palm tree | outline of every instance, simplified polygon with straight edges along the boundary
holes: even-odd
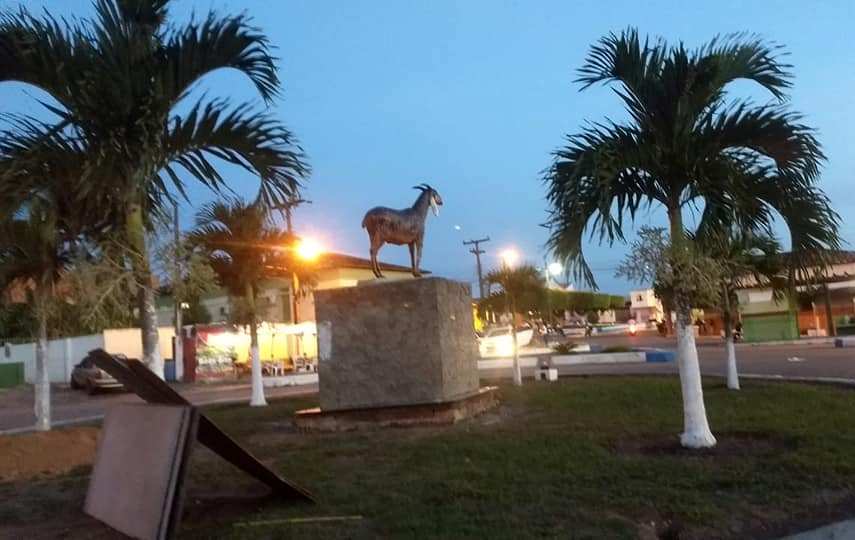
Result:
[[[203,76],[222,68],[232,68],[247,76],[265,102],[270,104],[278,94],[280,83],[267,38],[243,16],[220,16],[211,11],[205,19],[181,25],[166,24],[168,0],[94,0],[94,18],[85,20],[58,21],[47,15],[40,18],[23,9],[0,17],[0,80],[25,82],[48,92],[58,103],[43,105],[57,120],[43,130],[44,137],[59,136],[80,150],[85,159],[75,164],[86,184],[81,197],[100,198],[102,211],[113,214],[112,224],[128,246],[128,257],[139,286],[138,300],[144,360],[151,370],[162,376],[163,366],[158,347],[155,295],[146,234],[158,218],[165,218],[177,196],[186,198],[185,183],[187,176],[219,193],[228,188],[213,158],[241,166],[261,178],[259,199],[269,205],[281,204],[295,196],[309,169],[291,133],[270,115],[245,104],[231,106],[227,100],[193,96],[191,90]],[[15,190],[15,183],[0,176],[0,194]],[[31,154],[37,162],[38,145]]]
[[[707,256],[717,263],[719,271],[719,306],[722,312],[727,360],[727,388],[734,390],[740,390],[733,331],[733,325],[737,316],[738,298],[736,292],[740,287],[750,283],[771,285],[777,292],[785,288],[784,267],[782,261],[780,245],[775,238],[762,232],[754,233],[737,229],[726,231],[708,231],[701,229],[701,234],[697,239],[699,246]]]
[[[628,28],[619,35],[609,34],[592,47],[579,75],[584,89],[597,83],[613,84],[630,117],[624,125],[605,121],[567,138],[567,145],[555,151],[553,164],[545,172],[550,209],[548,246],[565,261],[575,275],[593,285],[594,278],[582,255],[582,240],[587,229],[609,243],[623,239],[624,217],[634,218],[638,208],[661,204],[667,212],[673,248],[670,253],[678,281],[674,299],[677,316],[678,361],[683,399],[684,427],[680,442],[686,447],[709,447],[715,444],[706,416],[696,347],[691,327],[687,279],[680,275],[689,246],[682,209],[703,207],[703,222],[770,232],[777,213],[790,229],[793,252],[812,253],[838,246],[837,216],[816,184],[823,155],[811,129],[800,123],[800,116],[782,107],[792,75],[778,57],[779,49],[747,34],[718,38],[691,52],[681,43],[670,47],[662,39],[641,41],[636,30]],[[727,86],[739,79],[750,81],[769,91],[779,104],[756,105],[726,96]]]
[[[56,217],[41,209],[29,208],[28,216],[10,219],[0,225],[0,287],[5,288],[16,285],[29,289],[37,324],[35,357],[36,361],[35,402],[36,430],[49,430],[51,426],[50,401],[50,385],[47,364],[48,332],[48,319],[54,297],[55,285],[70,260],[70,254],[59,239]]]
[[[221,283],[234,298],[243,298],[250,327],[251,345],[252,397],[250,404],[254,406],[266,405],[263,390],[260,358],[258,344],[256,299],[261,281],[270,275],[269,266],[274,259],[279,260],[279,251],[295,244],[295,236],[274,227],[265,206],[255,203],[248,203],[235,198],[225,202],[214,202],[204,206],[197,214],[196,226],[190,235],[191,241],[207,250],[211,265],[219,277]]]
[[[518,301],[527,296],[538,294],[544,287],[543,277],[540,271],[532,265],[524,264],[514,268],[504,263],[500,268],[490,271],[485,278],[485,282],[491,285],[498,285],[505,300],[505,306],[512,318],[511,327],[511,332],[513,344],[513,381],[515,385],[522,385],[522,380],[517,343],[517,333],[514,318],[517,311]]]
[[[0,289],[18,285],[28,290],[36,320],[36,369],[35,398],[36,430],[50,430],[50,386],[47,365],[48,319],[57,306],[56,285],[71,263],[76,245],[83,233],[96,231],[100,222],[94,202],[77,197],[82,186],[75,165],[80,157],[73,146],[66,145],[61,138],[53,136],[43,137],[44,124],[23,119],[13,120],[16,131],[13,137],[8,133],[0,134],[0,178],[8,179],[11,188],[0,195],[0,215],[6,216],[0,223]],[[21,159],[23,155],[30,153],[38,142],[38,160]]]

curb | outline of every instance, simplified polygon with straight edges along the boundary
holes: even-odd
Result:
[[[773,375],[753,374],[739,374],[739,378],[743,378],[747,379],[786,382],[796,382],[833,385],[851,387],[855,387],[855,379],[831,377],[816,377],[794,376]],[[727,377],[718,375],[721,377]]]
[[[810,346],[823,345],[834,345],[835,339],[834,337],[823,337],[819,338],[810,338],[795,340],[782,340],[772,341],[750,342],[742,342],[736,343],[736,347],[752,347],[775,346],[781,346],[804,345]]]

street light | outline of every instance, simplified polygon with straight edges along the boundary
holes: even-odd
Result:
[[[311,238],[305,237],[299,240],[295,248],[296,255],[300,259],[307,262],[312,262],[316,260],[323,251],[322,246],[315,240]],[[291,299],[291,324],[298,324],[298,309],[297,292],[299,289],[299,279],[296,272],[292,268]]]
[[[306,261],[313,261],[323,252],[323,248],[318,242],[311,238],[302,238],[298,243],[296,247],[296,252],[299,258]]]
[[[512,248],[504,249],[500,254],[503,266],[510,268],[514,267],[519,259],[519,254],[516,250]]]

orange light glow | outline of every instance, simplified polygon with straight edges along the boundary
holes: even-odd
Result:
[[[314,261],[323,251],[322,247],[316,240],[309,238],[302,238],[298,244],[296,250],[298,256],[302,259],[308,261]]]

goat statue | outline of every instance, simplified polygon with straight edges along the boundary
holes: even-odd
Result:
[[[398,245],[408,245],[410,254],[412,272],[415,277],[422,277],[419,268],[421,257],[427,214],[429,208],[437,215],[443,202],[438,192],[427,184],[423,183],[412,188],[422,191],[411,208],[398,210],[382,207],[376,207],[368,211],[362,221],[362,227],[367,230],[370,241],[370,258],[373,272],[377,278],[383,278],[377,258],[380,248],[386,243]]]

